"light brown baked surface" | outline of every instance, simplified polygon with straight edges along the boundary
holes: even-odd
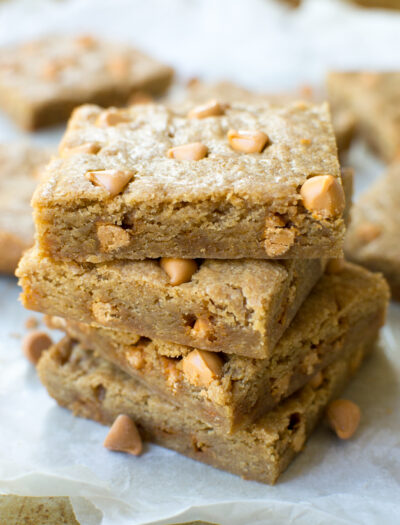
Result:
[[[13,495],[0,495],[0,523],[3,525],[79,525],[68,497],[29,497]]]
[[[252,91],[232,82],[224,81],[213,83],[208,83],[194,78],[188,85],[183,94],[184,99],[188,105],[205,103],[210,100],[222,100],[227,103],[240,102],[251,104],[268,102],[275,104],[285,104],[297,101],[317,102],[323,98],[322,94],[314,92],[312,88],[305,86],[301,87],[298,91],[278,93],[261,93]],[[355,119],[351,112],[347,110],[340,110],[332,112],[332,124],[337,143],[338,149],[340,153],[346,151],[350,146],[354,134],[355,126]]]
[[[38,40],[0,49],[0,108],[13,118],[18,125],[29,130],[65,121],[76,106],[88,102],[97,103],[106,107],[110,105],[123,105],[134,92],[145,92],[156,95],[164,92],[171,82],[173,73],[172,69],[135,49],[125,45],[103,41],[89,36],[51,36]]]
[[[34,229],[30,200],[39,180],[39,172],[51,156],[48,151],[23,144],[11,143],[13,144],[0,144],[0,273],[14,273],[23,251],[33,245]]]
[[[322,273],[325,265],[325,261],[304,259],[280,261],[256,260],[235,260],[225,261],[205,259],[190,281],[177,286],[171,286],[169,278],[157,260],[137,261],[115,261],[98,265],[59,261],[44,257],[34,248],[25,254],[17,271],[23,291],[22,302],[26,308],[91,324],[134,331],[139,335],[211,350],[263,358],[269,355],[306,297]],[[209,327],[205,333],[196,331],[195,324],[197,319],[205,320]]]
[[[72,410],[75,415],[93,419],[109,426],[119,414],[126,414],[134,420],[144,438],[198,460],[249,479],[271,484],[275,483],[294,457],[304,446],[306,440],[330,400],[338,395],[362,359],[364,353],[370,348],[371,340],[354,350],[354,355],[336,361],[325,370],[322,384],[315,389],[307,385],[251,426],[230,435],[224,434],[194,418],[190,412],[170,404],[158,397],[128,375],[106,361],[84,350],[67,338],[43,354],[38,366],[39,377],[49,393],[59,404]]]
[[[374,337],[383,321],[388,300],[388,288],[384,278],[348,263],[339,274],[324,275],[314,288],[268,359],[252,359],[235,355],[220,354],[224,362],[221,377],[215,379],[207,386],[195,386],[190,377],[186,377],[181,358],[192,352],[193,348],[156,340],[141,338],[132,333],[97,327],[64,319],[53,320],[52,324],[64,329],[71,338],[79,341],[82,346],[95,351],[141,381],[147,387],[162,395],[168,401],[180,406],[197,418],[226,433],[253,422],[306,383],[318,372],[340,356],[346,355],[365,341]]]
[[[372,148],[386,161],[391,161],[400,153],[400,72],[384,72],[380,73],[370,72],[331,72],[327,78],[327,87],[333,110],[349,110],[354,114],[358,130]]]
[[[61,155],[48,165],[49,180],[41,185],[33,199],[38,242],[42,251],[54,258],[98,263],[109,260],[169,257],[198,258],[309,258],[341,255],[344,232],[344,222],[341,216],[322,218],[304,209],[300,191],[304,182],[311,176],[325,174],[340,180],[337,149],[327,104],[295,103],[279,106],[265,104],[257,106],[232,104],[222,116],[195,119],[161,105],[135,105],[119,113],[129,121],[107,126],[95,125],[104,114],[99,107],[86,105],[74,111],[61,146]],[[232,150],[226,135],[230,128],[262,131],[268,134],[271,143],[260,153],[244,153]],[[92,184],[85,175],[89,172],[113,168],[133,175],[121,194],[112,197],[104,187]],[[208,155],[200,160],[177,160],[166,156],[171,147],[200,141],[208,147]],[[116,246],[101,246],[98,236],[98,227],[105,224],[120,227],[119,234],[125,240]],[[89,143],[101,149],[97,154],[65,154],[74,147]]]
[[[391,288],[393,298],[400,301],[400,247],[398,243],[400,227],[400,162],[392,165],[384,176],[380,177],[361,197],[354,206],[351,213],[351,223],[346,238],[345,244],[346,256],[350,259],[372,270],[382,272],[388,281]]]

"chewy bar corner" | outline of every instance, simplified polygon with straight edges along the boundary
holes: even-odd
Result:
[[[119,259],[123,260],[153,258],[276,259],[341,257],[345,227],[343,216],[345,200],[337,155],[337,150],[328,105],[297,102],[279,106],[266,103],[257,105],[215,103],[207,107],[193,107],[188,113],[157,104],[136,105],[123,109],[83,106],[75,110],[61,144],[59,156],[48,165],[49,178],[35,193],[33,200],[38,243],[41,250],[54,259],[96,263]]]
[[[223,434],[195,418],[192,413],[168,403],[116,367],[89,351],[81,348],[77,343],[66,338],[43,354],[39,362],[38,370],[41,381],[58,404],[71,410],[75,415],[95,420],[110,426],[121,413],[128,416],[135,422],[143,438],[147,440],[174,450],[189,457],[248,479],[270,484],[274,484],[293,459],[304,447],[306,441],[331,399],[339,394],[371,348],[373,341],[369,340],[364,346],[354,349],[354,354],[337,360],[324,370],[322,381],[317,385],[308,384],[248,428],[229,434]]]
[[[270,354],[307,296],[324,271],[325,261],[321,259],[303,259],[278,261],[260,260],[237,260],[225,261],[205,259],[186,282],[171,287],[170,277],[157,260],[135,261],[116,261],[95,265],[80,265],[74,262],[56,261],[40,254],[35,247],[21,259],[17,273],[23,290],[21,298],[26,308],[87,323],[116,329],[133,331],[140,335],[212,351],[243,355],[248,357],[265,358]]]
[[[140,97],[163,94],[170,84],[173,76],[173,69],[129,46],[106,41],[89,35],[67,36],[54,35],[23,43],[0,48],[0,108],[5,112],[22,128],[32,130],[66,121],[75,107],[81,104],[90,102],[99,104],[105,107],[113,105],[125,105],[134,94]]]
[[[346,264],[339,273],[324,275],[315,286],[289,327],[278,342],[270,359],[251,359],[235,355],[213,353],[157,340],[144,339],[132,333],[97,327],[64,319],[50,319],[50,327],[63,329],[69,337],[108,360],[172,403],[185,409],[198,419],[223,432],[231,432],[247,426],[255,421],[309,381],[313,377],[318,378],[324,368],[337,358],[345,356],[367,341],[374,339],[385,315],[388,298],[387,285],[382,277],[354,265]],[[342,298],[338,304],[337,297]]]

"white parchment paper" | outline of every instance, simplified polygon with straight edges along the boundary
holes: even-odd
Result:
[[[392,305],[389,312],[389,321],[382,334],[381,348],[366,364],[344,394],[361,406],[363,417],[357,437],[349,442],[340,442],[323,426],[316,431],[303,452],[274,487],[249,482],[211,468],[155,446],[149,446],[146,454],[138,458],[108,452],[101,446],[107,429],[95,423],[75,418],[52,401],[40,384],[34,370],[22,357],[20,347],[24,321],[29,314],[17,303],[18,289],[14,278],[1,277],[0,287],[0,492],[27,495],[70,495],[82,525],[127,525],[154,523],[171,523],[202,519],[226,525],[259,524],[395,524],[400,522],[400,356],[400,306]],[[227,78],[264,91],[287,89],[302,83],[322,85],[325,72],[333,68],[355,68],[400,69],[400,15],[393,12],[360,10],[336,0],[306,0],[300,10],[292,11],[271,0],[76,0],[69,1],[27,0],[2,2],[0,9],[0,45],[48,33],[86,31],[134,43],[176,67],[183,78],[195,75],[212,80]],[[356,144],[349,155],[349,164],[355,167],[357,193],[383,171],[384,167],[368,153],[362,144]],[[28,137],[15,129],[5,118],[0,117],[0,140],[29,139],[42,144],[56,144],[63,129],[41,132]]]

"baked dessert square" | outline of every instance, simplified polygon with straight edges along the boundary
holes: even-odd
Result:
[[[318,100],[323,100],[324,94],[316,92],[308,86],[304,86],[293,92],[271,93],[261,93],[249,90],[237,84],[227,81],[223,81],[215,83],[210,83],[204,82],[198,79],[192,79],[181,96],[189,107],[194,104],[204,104],[212,100],[222,100],[228,103],[239,102],[251,104],[268,102],[275,104],[281,104],[292,103],[296,101],[318,102]],[[353,115],[349,110],[343,109],[332,112],[332,124],[339,152],[343,154],[350,146],[354,135],[355,127],[355,119]],[[175,96],[171,95],[171,100],[177,99],[176,93]]]
[[[60,147],[60,155],[47,166],[49,181],[40,186],[33,199],[38,242],[41,250],[53,258],[95,263],[118,259],[138,259],[163,257],[237,259],[341,257],[345,229],[342,215],[345,204],[335,141],[328,106],[300,102],[279,106],[266,104],[255,106],[233,104],[227,107],[217,103],[211,109],[195,107],[189,113],[156,104],[135,105],[123,110],[86,105],[75,110]]]
[[[91,324],[135,332],[139,335],[217,352],[221,351],[257,358],[264,358],[268,356],[290,323],[300,306],[322,274],[325,264],[321,259],[305,259],[276,261],[260,260],[236,260],[224,261],[206,259],[197,263],[192,261],[191,273],[186,274],[184,281],[171,281],[177,275],[167,273],[158,260],[134,261],[116,261],[95,265],[55,260],[42,256],[35,247],[24,255],[17,272],[23,291],[21,298],[26,308]]]
[[[347,258],[375,271],[382,272],[388,281],[394,299],[400,300],[400,250],[398,239],[400,228],[400,164],[399,161],[390,167],[385,175],[381,177],[371,186],[365,192],[354,206],[351,212],[351,223],[345,241],[345,249]]]
[[[5,112],[22,128],[30,130],[66,121],[75,107],[81,104],[91,102],[105,106],[116,105],[125,105],[132,94],[138,92],[158,95],[165,92],[172,80],[173,72],[171,68],[137,50],[122,44],[107,42],[87,35],[77,36],[50,36],[37,40],[0,49],[0,108]]]
[[[135,421],[143,438],[181,453],[194,459],[252,480],[273,484],[303,447],[330,400],[339,394],[366,354],[371,348],[373,341],[369,338],[349,356],[341,358],[325,369],[322,381],[316,388],[308,384],[254,424],[232,434],[223,434],[195,418],[192,413],[168,403],[147,389],[137,381],[105,360],[84,349],[69,339],[65,339],[43,354],[39,362],[38,370],[41,381],[58,404],[71,410],[75,415],[91,419],[110,426],[119,414],[127,415]]]
[[[40,171],[48,161],[50,157],[49,151],[24,144],[11,143],[9,144],[0,144],[0,272],[13,274],[24,251],[33,245],[34,229],[30,199],[40,179]]]
[[[400,72],[331,72],[327,78],[327,86],[333,112],[347,110],[351,111],[355,116],[357,129],[376,153],[389,163],[400,153]]]
[[[51,318],[49,326],[63,329],[69,337],[79,342],[82,347],[95,351],[105,359],[110,361],[169,402],[181,407],[198,419],[223,432],[231,432],[249,425],[307,383],[313,377],[316,382],[321,376],[321,370],[338,358],[347,355],[369,338],[373,339],[383,322],[388,299],[388,286],[381,275],[373,274],[362,268],[347,263],[337,273],[324,275],[317,284],[276,346],[271,357],[267,359],[252,359],[231,354],[213,353],[171,343],[141,338],[133,333],[95,327],[74,321],[57,318]]]

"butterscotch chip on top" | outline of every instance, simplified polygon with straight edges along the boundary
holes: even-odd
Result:
[[[299,100],[311,102],[321,100],[321,94],[316,94],[310,86],[302,86],[297,90],[291,92],[275,93],[258,93],[247,89],[239,85],[229,82],[224,81],[215,83],[208,83],[195,79],[188,83],[186,90],[183,94],[183,99],[188,105],[189,116],[194,116],[197,112],[202,115],[202,118],[209,116],[208,111],[217,111],[217,108],[225,109],[227,104],[235,102],[241,102],[247,104],[257,104],[261,103],[284,104],[299,101]],[[355,131],[356,119],[350,110],[336,108],[332,115],[332,123],[337,142],[337,145],[340,153],[345,152],[349,147],[352,141]],[[304,136],[299,138],[301,144],[305,146],[311,145],[311,137]]]
[[[48,151],[30,146],[15,143],[0,145],[0,273],[13,273],[23,252],[33,244],[34,228],[30,201],[33,193],[40,180],[40,173],[50,156]]]
[[[349,111],[355,116],[357,129],[371,147],[375,151],[387,162],[394,160],[400,151],[400,120],[399,116],[400,98],[400,72],[364,72],[333,72],[328,75],[327,86],[333,112]]]
[[[400,163],[397,162],[366,191],[352,208],[350,225],[345,240],[345,252],[348,259],[363,265],[372,270],[382,272],[388,281],[394,299],[400,300],[400,246],[398,240],[400,228],[400,212],[399,208],[400,196]]]
[[[246,258],[292,258],[341,257],[345,227],[343,218],[344,198],[334,134],[327,104],[295,103],[276,105],[266,102],[255,104],[231,103],[223,113],[188,119],[187,103],[175,108],[155,104],[133,105],[120,113],[95,106],[83,106],[74,111],[62,142],[62,151],[83,144],[97,143],[100,149],[96,154],[77,154],[55,158],[47,168],[51,179],[36,192],[33,201],[39,246],[54,258],[96,263],[117,259],[137,259],[166,257],[198,259],[209,258],[227,259]],[[130,234],[129,243],[111,252],[102,251],[97,235],[97,223],[120,225]],[[329,181],[328,204],[307,207],[301,190],[315,174]],[[120,189],[104,192],[104,178],[111,179],[111,174],[133,174]],[[300,140],[305,138],[311,141],[306,147]],[[282,222],[273,225],[275,216]]]
[[[89,35],[75,36],[51,36],[26,44],[0,48],[0,108],[25,129],[34,129],[64,121],[68,118],[74,108],[80,104],[89,102],[98,103],[106,107],[114,105],[124,105],[135,92],[147,93],[151,95],[160,95],[167,89],[172,79],[173,72],[171,68],[137,50],[125,45],[107,42]]]

